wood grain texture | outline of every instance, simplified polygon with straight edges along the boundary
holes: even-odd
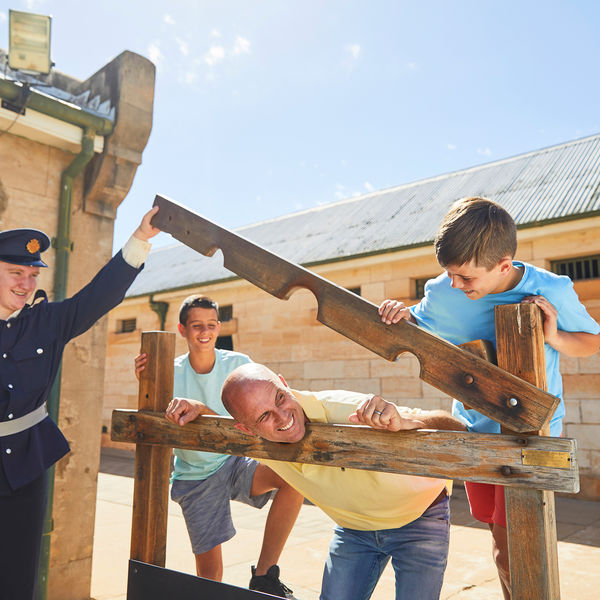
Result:
[[[578,487],[578,474],[574,440],[540,437],[528,438],[522,435],[506,435],[424,430],[392,433],[359,426],[308,423],[306,436],[300,442],[292,444],[271,442],[244,434],[235,428],[230,417],[203,416],[181,427],[167,421],[163,413],[114,410],[112,418],[112,438],[117,441],[143,440],[146,444],[163,444],[172,447],[278,460],[435,477],[449,478],[571,492]],[[523,465],[522,448],[565,453],[571,458],[569,469]]]
[[[130,558],[139,561],[164,567],[166,558],[166,540],[169,475],[171,452],[170,447],[146,445],[140,437],[136,436],[131,441],[136,443],[132,529]],[[148,362],[140,377],[138,405],[140,409],[159,411],[163,414],[173,395],[173,365],[175,350],[175,334],[164,332],[143,332],[142,337],[141,352],[148,353]]]
[[[558,399],[488,362],[406,321],[388,327],[380,319],[376,305],[336,285],[300,266],[290,262],[223,228],[169,199],[162,196],[156,196],[154,204],[161,208],[152,223],[191,248],[207,256],[212,256],[218,248],[222,250],[226,268],[278,298],[287,299],[298,287],[311,290],[318,302],[317,320],[388,360],[393,361],[403,352],[413,353],[420,362],[420,378],[452,397],[456,398],[515,431],[537,431],[546,425],[558,405]],[[509,398],[518,398],[518,405],[512,406]]]
[[[506,488],[505,492],[512,600],[555,600],[560,598],[560,594],[554,495],[553,491],[543,490]],[[511,372],[536,385],[546,388],[546,380],[543,327],[540,308],[532,304],[497,306],[495,311],[498,364]],[[550,428],[546,426],[540,435],[547,435]],[[529,440],[538,439],[533,436],[522,436]]]

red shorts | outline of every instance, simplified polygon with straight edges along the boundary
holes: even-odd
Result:
[[[506,528],[506,515],[504,491],[504,486],[490,484],[471,482],[465,482],[465,487],[470,507],[470,511],[473,517],[479,521],[487,523],[494,523]]]

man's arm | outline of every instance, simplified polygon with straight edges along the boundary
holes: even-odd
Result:
[[[363,401],[349,418],[350,423],[366,425],[376,429],[392,431],[410,430],[427,428],[432,429],[455,430],[462,431],[466,430],[465,425],[448,413],[440,410],[432,411],[425,411],[418,409],[408,409],[404,407],[399,407],[393,403],[385,400],[380,396],[375,395]]]

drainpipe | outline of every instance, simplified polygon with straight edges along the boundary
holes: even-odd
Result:
[[[53,301],[63,301],[67,296],[68,265],[72,244],[70,235],[71,221],[72,196],[75,178],[81,173],[94,154],[94,142],[96,133],[92,128],[86,127],[83,134],[81,151],[62,173],[59,203],[59,216],[57,234],[52,240],[52,244],[55,249],[55,266],[53,294]],[[47,502],[41,549],[38,585],[38,600],[46,600],[49,569],[51,535],[54,525],[52,516],[53,508],[55,468],[53,464],[47,472],[46,490]],[[60,365],[47,402],[48,412],[54,422],[58,424],[62,368],[62,360]]]
[[[156,313],[159,318],[160,328],[161,332],[165,330],[165,326],[166,316],[168,311],[169,305],[167,302],[154,300],[154,295],[152,294],[149,299],[149,305],[151,310]]]

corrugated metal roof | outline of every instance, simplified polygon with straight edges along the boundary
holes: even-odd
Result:
[[[519,226],[529,226],[537,223],[591,215],[600,212],[600,134],[537,151],[326,205],[237,229],[239,234],[293,262],[306,265],[345,259],[367,254],[384,252],[432,242],[439,224],[453,201],[464,196],[483,195],[497,201],[509,211]],[[131,287],[127,295],[134,296],[217,281],[235,276],[223,267],[217,256],[207,258],[180,244],[151,251],[144,270]]]

